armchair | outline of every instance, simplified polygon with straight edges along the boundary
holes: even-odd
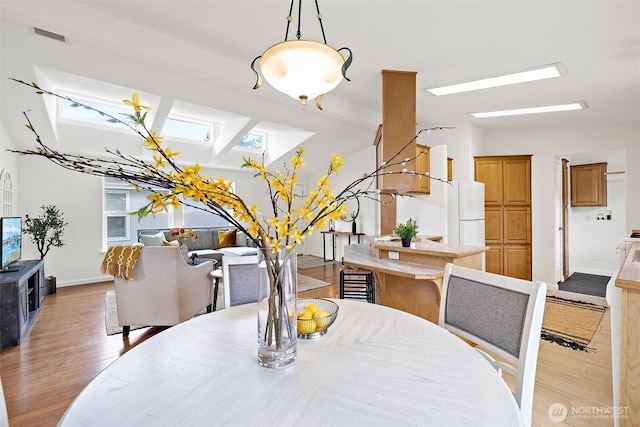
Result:
[[[123,327],[123,338],[128,337],[130,325],[172,326],[189,319],[209,305],[211,300],[212,282],[208,275],[213,270],[214,262],[206,262],[195,266],[187,264],[178,247],[169,246],[143,247],[138,257],[133,272],[133,280],[129,281],[114,277],[119,324]]]

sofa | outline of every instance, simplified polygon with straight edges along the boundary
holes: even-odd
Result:
[[[212,260],[216,260],[218,266],[222,266],[222,256],[246,256],[257,255],[257,249],[252,240],[248,238],[246,234],[232,227],[212,227],[210,228],[192,228],[196,240],[186,239],[185,244],[187,247],[187,256],[192,264],[197,264],[199,259]],[[142,229],[138,231],[138,241],[146,246],[158,246],[177,245],[177,242],[169,229],[157,230]]]

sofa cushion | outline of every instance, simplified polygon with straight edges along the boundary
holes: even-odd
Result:
[[[222,252],[226,256],[244,256],[257,255],[257,248],[252,247],[248,247],[228,247],[219,249],[219,252]]]
[[[158,232],[158,233],[151,235],[145,235],[141,234],[140,237],[141,242],[146,246],[163,246],[163,241],[165,241],[165,236],[163,232]]]
[[[232,247],[236,246],[236,229],[231,229],[229,230],[218,230],[218,241],[219,239],[218,248]]]

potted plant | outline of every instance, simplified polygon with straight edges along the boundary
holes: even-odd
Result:
[[[398,224],[394,230],[394,234],[400,237],[403,247],[409,247],[412,238],[416,236],[418,227],[415,221],[410,219],[404,224]]]
[[[28,215],[25,216],[25,220],[23,228],[23,233],[30,235],[30,239],[36,246],[40,254],[40,258],[43,259],[52,247],[60,247],[64,245],[62,238],[65,228],[68,224],[64,220],[62,212],[56,207],[52,205],[41,206],[43,212],[37,217],[33,218]],[[48,275],[45,279],[45,295],[51,294],[56,292],[56,278]]]

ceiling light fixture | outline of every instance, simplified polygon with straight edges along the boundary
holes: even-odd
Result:
[[[559,105],[525,108],[519,109],[485,112],[469,113],[476,118],[487,118],[520,115],[567,111],[579,110],[588,108],[587,104],[584,101]]]
[[[472,91],[496,87],[545,79],[559,77],[567,74],[561,63],[556,63],[518,72],[451,85],[424,89],[436,96]]]
[[[335,88],[342,81],[343,77],[349,82],[346,72],[352,61],[352,54],[349,48],[343,47],[337,50],[327,44],[323,26],[317,0],[315,2],[318,19],[322,33],[324,43],[301,39],[302,35],[300,27],[301,4],[302,0],[298,0],[298,24],[296,36],[296,40],[288,40],[289,28],[292,21],[292,13],[295,0],[292,0],[287,21],[285,37],[284,41],[276,44],[267,49],[262,55],[255,58],[251,64],[251,69],[256,73],[256,83],[253,89],[259,88],[262,83],[262,79],[255,67],[256,60],[260,60],[260,68],[265,79],[276,89],[294,98],[301,100],[303,108],[308,99],[316,98],[316,106],[322,110],[321,101],[321,96]],[[348,54],[346,61],[340,51],[346,50]]]

